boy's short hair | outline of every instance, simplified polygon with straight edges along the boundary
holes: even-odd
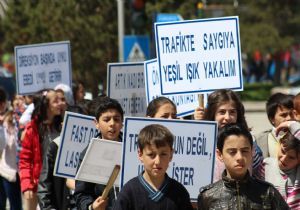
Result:
[[[240,124],[229,124],[220,129],[218,134],[217,149],[221,152],[222,152],[225,142],[226,138],[232,135],[241,136],[241,135],[247,138],[252,148],[253,144],[253,141],[252,136],[248,129]]]
[[[287,151],[291,150],[295,150],[297,154],[297,156],[300,152],[300,141],[296,138],[289,132],[287,132],[286,135],[283,136],[280,140],[280,144],[283,144],[284,149]]]
[[[117,110],[120,114],[123,120],[123,118],[124,112],[121,106],[117,100],[107,97],[101,97],[103,98],[99,98],[98,97],[99,101],[97,101],[97,105],[98,105],[95,112],[95,116],[97,121],[98,121],[100,116],[109,109],[113,109]]]
[[[143,128],[140,132],[138,138],[138,147],[140,150],[141,151],[148,145],[155,145],[157,148],[162,147],[167,145],[168,146],[172,149],[173,145],[174,137],[172,133],[164,126],[157,124],[152,124]]]
[[[177,109],[176,106],[173,101],[166,97],[161,96],[159,97],[158,97],[154,99],[148,104],[146,112],[146,116],[154,117],[155,115],[158,111],[161,106],[165,104],[170,104],[174,107],[175,111]]]
[[[278,107],[285,107],[289,109],[293,109],[293,97],[294,96],[281,93],[276,93],[272,95],[271,95],[266,104],[266,110],[268,118],[270,121],[271,123],[271,119],[273,119],[274,118]]]
[[[300,93],[298,93],[294,98],[293,102],[293,106],[295,107],[293,107],[296,111],[300,111]]]

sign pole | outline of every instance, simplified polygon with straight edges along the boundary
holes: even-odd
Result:
[[[118,12],[118,35],[119,53],[119,62],[124,62],[123,48],[124,48],[123,44],[124,34],[124,4],[123,0],[117,0]]]

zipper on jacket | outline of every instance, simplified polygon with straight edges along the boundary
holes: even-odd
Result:
[[[238,208],[238,210],[241,210],[241,204],[240,195],[239,188],[239,184],[240,183],[236,182],[237,194]]]

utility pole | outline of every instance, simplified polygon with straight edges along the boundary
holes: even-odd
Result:
[[[124,45],[123,47],[124,33],[124,0],[117,0],[118,12],[118,35],[119,53],[119,62],[124,62],[124,57],[123,53]]]

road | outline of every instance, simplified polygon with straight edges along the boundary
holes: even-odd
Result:
[[[246,120],[248,124],[249,127],[252,128],[252,133],[255,134],[259,133],[272,127],[267,117],[267,115],[265,111],[265,103],[267,102],[243,102],[246,112]]]

